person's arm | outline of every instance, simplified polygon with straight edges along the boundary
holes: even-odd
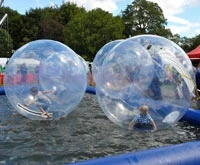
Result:
[[[49,90],[45,91],[40,91],[44,94],[49,93],[54,93],[54,90]]]
[[[36,101],[34,99],[32,100],[27,104],[23,104],[28,107],[34,103]]]
[[[149,114],[147,114],[148,118],[149,118],[150,122],[152,125],[154,130],[155,130],[156,132],[157,128],[156,124],[152,118]]]
[[[157,130],[157,128],[156,123],[152,120],[153,129],[156,130]]]
[[[56,91],[56,87],[52,87],[54,88],[52,90],[40,91],[44,94],[49,93],[54,93]]]
[[[128,129],[128,130],[132,130],[133,128],[133,126],[134,124],[132,120],[129,124]]]

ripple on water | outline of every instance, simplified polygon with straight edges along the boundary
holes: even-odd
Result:
[[[146,132],[143,133],[139,132],[132,132],[122,129],[111,122],[104,114],[99,107],[95,96],[93,95],[86,94],[78,108],[68,116],[55,121],[33,121],[26,118],[17,113],[12,107],[5,96],[0,96],[0,145],[0,164],[10,164],[14,163],[25,164],[60,164],[100,157],[125,153],[157,147],[171,145],[198,139],[200,138],[200,131],[198,126],[191,125],[185,122],[181,122],[179,123],[171,129],[162,130],[154,133]]]

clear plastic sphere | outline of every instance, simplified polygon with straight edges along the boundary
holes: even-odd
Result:
[[[21,114],[31,119],[36,120],[59,118],[66,115],[75,109],[80,102],[85,92],[87,84],[86,69],[85,65],[80,57],[72,50],[67,46],[59,42],[51,40],[38,40],[29,43],[25,45],[18,49],[10,59],[5,71],[5,79],[4,86],[6,94],[10,102],[15,109]]]
[[[194,73],[191,71],[192,65],[184,51],[174,43],[162,37],[157,36],[141,35],[122,41],[109,51],[97,73],[96,92],[99,104],[104,112],[111,121],[120,126],[128,129],[130,122],[139,122],[136,118],[141,118],[142,112],[139,110],[142,105],[147,105],[149,109],[148,113],[155,123],[156,123],[157,129],[162,129],[170,127],[183,117],[189,106],[194,87],[193,79]],[[150,120],[148,124],[152,126],[152,120]],[[138,129],[143,130],[142,126]],[[138,123],[134,123],[135,127]],[[143,126],[146,124],[142,123]]]
[[[189,76],[193,79],[195,78],[194,73],[193,66],[190,59],[189,58],[182,48],[172,41],[160,36],[154,35],[139,35],[134,37],[128,38],[131,40],[140,44],[147,49],[149,53],[153,56],[156,54],[160,54],[159,55],[162,59],[163,60],[168,61],[165,63],[169,63],[172,65],[176,65],[178,66],[182,64],[183,67],[187,70],[186,73],[191,75]]]
[[[97,53],[93,61],[92,68],[93,75],[94,77],[95,82],[97,78],[96,76],[99,69],[102,65],[104,60],[108,54],[111,49],[116,45],[122,41],[124,40],[115,40],[113,41],[112,41],[104,45]]]

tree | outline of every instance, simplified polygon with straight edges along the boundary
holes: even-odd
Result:
[[[59,9],[55,7],[54,8],[50,7],[47,7],[43,9],[41,14],[39,28],[38,39],[50,39],[62,42],[64,41],[63,38],[63,32],[64,26],[58,21],[59,19],[59,12],[58,14]]]
[[[22,15],[20,15],[17,11],[13,10],[8,7],[3,7],[1,8],[0,9],[0,15],[2,15],[6,13],[8,14],[7,23],[7,28],[5,28],[7,32],[8,32],[11,37],[12,35],[13,45],[13,49],[17,49],[19,46],[20,41],[21,43],[21,37],[23,36],[22,32],[23,26],[23,19]]]
[[[69,21],[70,21],[75,17],[77,16],[75,15],[81,15],[81,14],[86,12],[86,10],[82,7],[78,7],[75,3],[69,2],[65,2],[67,3],[63,3],[59,9],[59,11],[58,18],[60,23],[64,25],[67,25]]]
[[[63,42],[63,32],[64,26],[54,19],[50,18],[49,18],[45,20],[44,19],[41,25],[40,32],[40,38],[42,39],[46,38],[44,39],[50,39],[58,41]]]
[[[181,47],[186,53],[190,51],[191,49],[192,43],[192,39],[191,38],[183,37],[181,39],[181,44],[180,45]]]
[[[95,53],[104,45],[109,42],[113,40],[120,39],[124,38],[123,32],[124,30],[124,26],[122,20],[121,21],[120,17],[113,17],[112,14],[109,13],[99,8],[97,9],[95,9],[88,12],[87,16],[87,20],[86,24],[89,29],[87,36],[87,41],[88,45],[87,45],[90,52],[90,53],[94,54]]]
[[[196,48],[196,47],[200,45],[200,34],[198,35],[196,35],[196,36],[192,38],[192,43],[191,50]]]
[[[171,40],[173,41],[181,47],[186,53],[190,51],[192,46],[192,39],[185,37],[180,37],[180,35],[179,34],[175,34]]]
[[[12,39],[8,32],[4,29],[0,29],[0,57],[8,57],[8,59],[11,55],[13,47],[12,40]]]
[[[159,7],[157,3],[149,2],[151,1],[141,0],[136,0],[132,2],[132,5],[128,5],[126,9],[122,13],[122,19],[124,23],[125,27],[125,34],[127,37],[141,34],[155,34],[163,36],[168,36],[172,35],[170,30],[169,29],[165,29],[165,25],[167,25],[167,21],[164,17],[162,9]]]
[[[35,40],[40,39],[40,35],[39,37],[40,32],[40,28],[41,22],[43,15],[43,9],[37,8],[35,9],[30,9],[28,13],[27,11],[24,17],[23,16],[23,21],[24,25],[22,31],[23,37],[22,35],[22,40],[24,40],[24,36],[25,37],[27,41],[31,41]],[[25,42],[24,44],[26,44]]]
[[[82,51],[82,54],[85,49],[86,49],[84,39],[85,41],[85,33],[87,29],[85,29],[86,15],[86,11],[84,11],[80,14],[77,14],[73,16],[73,20],[72,18],[65,27],[64,30],[63,35],[64,33],[64,43],[74,50],[76,53],[81,54]]]
[[[84,56],[85,59],[86,55],[88,60],[93,60],[94,57],[98,50],[104,45],[109,42],[113,40],[124,38],[123,33],[124,27],[121,19],[117,16],[118,17],[113,17],[112,14],[111,14],[103,10],[99,8],[90,11],[87,13],[85,12],[81,14],[77,14],[66,26],[64,31],[65,43],[69,46],[79,54]]]

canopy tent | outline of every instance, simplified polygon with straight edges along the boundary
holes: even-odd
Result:
[[[187,53],[187,54],[191,60],[200,60],[200,45],[191,51]]]

